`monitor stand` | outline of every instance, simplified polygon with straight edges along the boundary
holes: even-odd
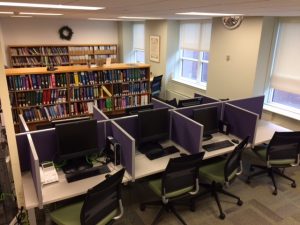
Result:
[[[214,137],[210,134],[206,135],[203,135],[203,141],[207,141],[213,138]]]
[[[67,164],[62,168],[65,174],[73,173],[77,171],[84,170],[92,167],[93,166],[86,161],[86,157],[84,156],[85,157],[75,158],[67,161]]]
[[[155,152],[162,151],[163,149],[163,148],[159,143],[155,142],[150,142],[148,143],[147,143],[139,145],[138,150],[143,154],[145,154],[151,152]]]

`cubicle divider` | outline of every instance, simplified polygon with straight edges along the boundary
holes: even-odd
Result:
[[[219,102],[219,100],[218,99],[214,99],[214,98],[203,95],[196,93],[195,92],[194,97],[202,97],[203,99],[203,104],[211,103],[215,102]]]
[[[200,150],[200,144],[202,140],[203,132],[203,125],[202,125],[183,115],[175,111],[170,111],[171,119],[171,140],[185,148],[185,150],[186,150],[192,154],[198,153]]]
[[[94,105],[93,108],[93,118],[97,120],[98,121],[108,120],[109,119],[98,107]]]
[[[27,135],[26,133],[19,133],[17,134],[16,135],[16,139],[18,151],[20,167],[21,171],[26,171],[30,170],[30,157],[29,152],[30,154],[29,144],[28,140]]]
[[[259,115],[250,111],[244,109],[231,104],[225,103],[224,108],[223,122],[224,121],[231,125],[230,126],[230,133],[240,138],[240,139],[244,139],[247,136],[249,136],[249,143],[253,143],[256,132],[256,126],[258,119]]]
[[[107,135],[109,136],[113,136],[118,143],[120,144],[121,156],[121,163],[124,168],[125,166],[125,168],[132,178],[134,178],[135,172],[134,166],[135,154],[135,139],[129,134],[118,124],[114,121],[106,121],[106,127]]]
[[[29,129],[22,114],[19,114],[19,122],[20,120],[19,125],[20,133],[27,132],[29,131]]]
[[[261,119],[263,108],[264,100],[264,96],[258,96],[254,97],[246,98],[243,99],[239,99],[227,101],[227,103],[229,103],[231,104],[258,114],[260,119]]]
[[[215,102],[213,103],[204,104],[193,106],[187,107],[176,109],[175,111],[186,116],[186,117],[191,118],[193,117],[193,111],[194,109],[198,109],[212,107],[218,107],[218,112],[219,118],[222,118],[222,111],[223,103],[221,102]]]
[[[124,129],[129,135],[135,139],[137,138],[137,135],[138,119],[137,115],[132,115],[134,116],[130,116],[119,118],[113,119],[113,121],[114,121]]]
[[[156,109],[157,108],[165,108],[172,109],[176,109],[176,107],[170,105],[164,102],[154,98],[153,97],[151,103],[152,103],[154,108]]]

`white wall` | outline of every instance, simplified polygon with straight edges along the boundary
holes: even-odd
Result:
[[[118,35],[117,22],[113,21],[98,21],[57,19],[15,18],[6,18],[0,20],[2,27],[3,39],[6,47],[9,45],[34,45],[72,44],[94,44],[98,43],[105,44],[118,44]],[[65,25],[69,26],[72,29],[74,33],[71,41],[61,40],[59,36],[58,29]]]

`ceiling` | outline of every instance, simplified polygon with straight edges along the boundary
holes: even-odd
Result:
[[[243,14],[246,16],[300,16],[300,0],[72,0],[51,0],[26,0],[14,0],[14,2],[40,3],[55,4],[77,5],[106,7],[104,10],[91,11],[75,10],[40,9],[35,8],[5,7],[1,6],[0,11],[29,12],[36,12],[61,13],[65,15],[58,17],[60,18],[69,18],[86,19],[91,17],[96,18],[102,18],[113,19],[122,16],[151,17],[157,17],[165,19],[189,19],[204,18],[200,16],[189,16],[177,15],[174,13],[196,11],[203,12],[216,13]],[[9,15],[1,15],[1,17],[9,17]],[[48,16],[34,16],[37,17],[50,17]]]

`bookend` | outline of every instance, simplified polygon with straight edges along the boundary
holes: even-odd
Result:
[[[121,155],[120,149],[120,145],[112,136],[108,136],[106,139],[106,147],[105,151],[106,159],[106,163],[112,162],[115,166],[120,165]]]

